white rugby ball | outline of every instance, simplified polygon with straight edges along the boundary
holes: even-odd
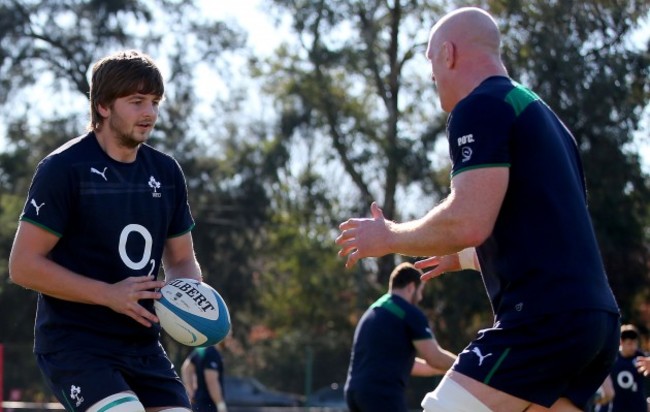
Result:
[[[187,346],[202,347],[209,346],[219,342],[225,338],[230,330],[231,324],[229,312],[225,302],[218,292],[208,284],[192,279],[180,278],[169,281],[160,291],[163,296],[154,302],[154,308],[162,329],[176,341]]]

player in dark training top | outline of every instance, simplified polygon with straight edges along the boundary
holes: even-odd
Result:
[[[173,158],[150,147],[146,142],[156,122],[164,91],[163,79],[157,66],[149,56],[136,51],[125,51],[98,60],[93,68],[90,97],[91,124],[89,132],[68,142],[43,159],[36,168],[10,256],[10,276],[15,283],[39,292],[35,330],[34,350],[40,367],[55,395],[69,411],[129,412],[188,411],[190,404],[183,385],[159,342],[160,328],[153,310],[153,300],[161,297],[157,289],[165,284],[156,277],[162,267],[167,281],[179,277],[201,279],[200,267],[195,258],[191,233],[194,224],[188,203],[185,179],[179,165]]]
[[[348,267],[364,257],[398,253],[413,256],[432,256],[415,264],[426,271],[423,280],[463,269],[480,270],[494,313],[494,326],[483,330],[459,355],[457,361],[438,386],[421,402],[425,412],[550,411],[581,411],[604,380],[614,360],[618,345],[619,311],[607,279],[587,206],[586,189],[578,147],[567,127],[536,94],[509,78],[500,56],[500,33],[495,20],[486,11],[470,6],[447,14],[431,28],[427,54],[443,111],[449,112],[447,128],[452,166],[450,195],[420,219],[402,223],[386,220],[377,204],[371,206],[371,219],[350,219],[340,225],[341,233],[337,240]]]
[[[390,275],[388,292],[381,297],[366,310],[356,327],[345,389],[346,401],[351,412],[407,412],[406,387],[410,376],[431,376],[444,374],[451,366],[456,359],[455,355],[441,347],[435,338],[426,316],[416,305],[421,301],[423,284],[420,278],[423,273],[410,263],[404,262],[396,267]]]
[[[181,376],[192,401],[192,408],[194,412],[227,412],[227,407],[225,402],[224,383],[224,363],[219,348],[225,347],[224,340],[214,345],[202,348],[196,348],[187,356],[182,365],[181,370]]]
[[[647,356],[640,349],[640,335],[638,329],[632,324],[621,325],[619,352],[610,374],[611,379],[614,389],[614,395],[613,399],[609,404],[600,406],[597,412],[647,412],[649,408],[646,399],[645,377],[638,369],[638,363]]]

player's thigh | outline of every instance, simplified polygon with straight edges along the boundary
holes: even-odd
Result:
[[[96,355],[81,351],[65,352],[37,356],[37,361],[55,395],[68,410],[81,412],[100,401],[123,392],[132,392],[147,410],[159,410],[178,407],[190,410],[190,404],[185,388],[169,360],[161,349],[159,353],[149,355],[127,356],[111,354]]]
[[[407,406],[405,398],[398,393],[389,392],[380,390],[360,390],[357,389],[349,391],[347,395],[350,412],[407,412]]]
[[[617,322],[597,328],[601,336],[594,336],[593,339],[597,342],[602,341],[602,348],[587,365],[577,371],[570,382],[568,387],[562,395],[578,406],[583,407],[587,402],[591,400],[598,389],[609,374],[618,353],[620,330],[620,324],[617,320]],[[561,409],[555,409],[555,404],[553,410],[563,410]]]
[[[68,411],[82,412],[98,402],[115,394],[129,392],[130,388],[120,373],[110,366],[103,360],[93,355],[82,352],[56,352],[58,353],[36,355],[37,362],[49,386],[56,397]]]
[[[559,398],[550,409],[537,405],[495,389],[462,374],[452,371],[445,376],[436,389],[425,396],[422,402],[423,412],[489,412],[493,411],[508,412],[576,412],[583,411],[566,398]]]
[[[560,398],[552,405],[550,409],[539,405],[533,405],[526,410],[526,412],[583,412],[583,409],[579,408],[568,399],[566,398]]]
[[[209,402],[201,400],[197,400],[192,403],[192,411],[195,412],[217,412],[217,408],[215,404],[213,402]]]
[[[190,411],[191,405],[185,388],[173,365],[162,350],[159,354],[126,358],[127,365],[122,366],[128,369],[128,373],[123,377],[129,386],[136,394],[148,411],[163,410],[167,408],[181,407]]]
[[[503,325],[485,330],[460,354],[453,369],[483,384],[521,399],[550,408],[559,399],[565,397],[581,407],[596,390],[606,375],[616,353],[618,315],[599,311],[579,311],[557,315],[540,317],[518,325]]]
[[[121,392],[109,396],[100,400],[89,407],[85,412],[144,412],[145,408],[133,392]]]
[[[426,394],[421,403],[424,412],[489,412],[493,409],[484,403],[485,395],[482,400],[478,397],[485,394],[485,390],[496,393],[497,391],[479,382],[475,381],[456,372],[452,371],[445,375],[434,391]],[[505,410],[502,407],[500,411]]]

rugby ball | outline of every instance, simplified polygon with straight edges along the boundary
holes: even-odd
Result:
[[[219,342],[225,338],[230,330],[231,324],[229,312],[225,302],[218,292],[208,284],[193,279],[179,278],[168,282],[160,290],[162,297],[154,302],[154,309],[163,330],[176,341],[186,346],[201,347],[209,346]]]

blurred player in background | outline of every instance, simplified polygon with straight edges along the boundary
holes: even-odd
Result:
[[[421,280],[422,272],[409,263],[402,263],[395,268],[390,276],[388,293],[375,302],[363,315],[356,328],[345,390],[346,400],[351,412],[408,412],[405,390],[410,375],[419,376],[431,376],[444,374],[451,366],[457,357],[440,347],[435,338],[425,315],[416,305],[421,301],[423,284]]]
[[[184,361],[181,368],[181,376],[186,388],[192,404],[192,408],[194,412],[227,412],[225,400],[223,378],[224,380],[224,364],[219,348],[223,349],[225,343],[223,341],[205,348],[197,348],[192,351]]]
[[[47,156],[39,163],[32,181],[11,252],[9,266],[11,279],[17,284],[39,292],[36,320],[34,349],[38,363],[53,392],[68,411],[125,412],[189,411],[190,405],[184,386],[159,342],[160,328],[153,310],[153,300],[160,298],[159,288],[165,284],[155,278],[162,266],[166,280],[182,277],[201,280],[201,272],[194,253],[191,231],[194,225],[187,199],[185,178],[178,163],[173,158],[145,144],[156,123],[164,91],[163,77],[150,56],[136,51],[124,51],[103,58],[93,66],[90,92],[90,131],[68,142]]]
[[[597,411],[600,412],[648,412],[648,405],[646,399],[645,379],[643,373],[638,370],[638,362],[642,362],[646,355],[639,349],[640,345],[640,335],[638,330],[633,324],[621,325],[620,344],[618,355],[615,363],[610,373],[615,395],[610,404],[601,406]]]
[[[470,6],[446,14],[431,30],[426,54],[443,111],[450,112],[447,129],[452,165],[450,195],[420,219],[402,223],[386,220],[375,202],[371,207],[371,218],[350,219],[340,225],[341,232],[336,241],[341,247],[340,256],[346,256],[348,268],[362,258],[397,253],[410,256],[432,256],[415,264],[420,268],[429,268],[423,279],[430,279],[443,273],[469,269],[480,270],[495,314],[493,327],[480,331],[433,392],[422,401],[425,411],[481,412],[486,411],[581,411],[606,377],[617,353],[619,330],[619,309],[609,286],[587,206],[585,181],[577,144],[567,127],[535,93],[509,78],[501,57],[501,39],[496,21],[486,11]]]
[[[613,384],[610,376],[608,375],[600,386],[596,392],[589,401],[585,409],[586,412],[596,412],[600,406],[605,405],[611,402],[615,395]]]

